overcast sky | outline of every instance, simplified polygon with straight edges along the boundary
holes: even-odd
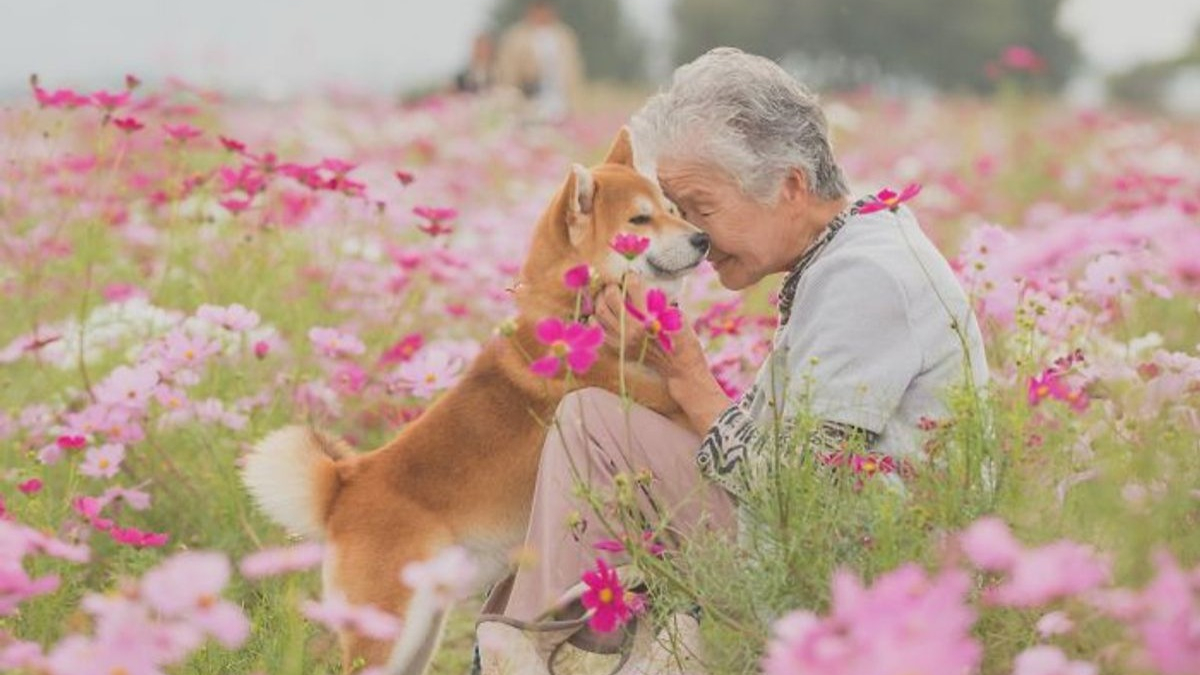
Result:
[[[79,0],[0,0],[0,92],[19,91],[31,71],[40,73],[46,86],[69,85],[90,88],[119,85],[121,75],[130,72],[153,78],[171,73],[196,82],[265,93],[289,94],[310,87],[339,82],[354,87],[395,88],[444,78],[465,60],[471,36],[483,26],[494,0]],[[1086,57],[1099,71],[1112,71],[1139,60],[1172,55],[1185,47],[1200,16],[1200,0],[1068,0],[1062,15],[1062,25],[1079,36]],[[671,0],[622,0],[637,21],[662,40]]]

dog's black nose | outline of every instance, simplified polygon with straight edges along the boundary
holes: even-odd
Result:
[[[690,240],[691,245],[703,253],[707,253],[710,246],[710,237],[705,233],[699,233],[691,235]]]

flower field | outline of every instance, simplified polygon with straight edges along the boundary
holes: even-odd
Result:
[[[40,87],[0,113],[0,441],[0,670],[24,673],[301,673],[338,671],[337,627],[386,637],[403,628],[396,616],[319,599],[319,545],[293,543],[252,506],[237,477],[240,458],[253,442],[286,423],[311,422],[366,450],[389,438],[446,390],[514,308],[509,293],[535,221],[573,162],[595,162],[630,110],[618,103],[560,127],[522,126],[503,100],[435,97],[399,108],[388,101],[338,94],[281,105],[239,102],[177,82],[151,89],[131,80],[119,91],[85,92]],[[952,262],[984,326],[993,382],[985,397],[963,402],[952,419],[929,421],[929,441],[904,494],[884,487],[880,467],[854,463],[855,481],[828,481],[830,466],[808,467],[746,509],[760,536],[646,555],[654,608],[700,605],[712,673],[934,674],[1200,674],[1200,124],[1114,111],[1077,110],[1010,91],[997,99],[900,101],[861,94],[826,100],[839,157],[858,195],[919,184],[906,203]],[[711,367],[731,395],[747,387],[772,341],[774,287],[732,296],[704,266],[685,290],[681,309],[708,346]],[[403,572],[405,582],[461,595],[474,563],[455,552]],[[433,673],[466,672],[478,595],[469,595],[457,611]],[[542,374],[562,378],[557,360]]]

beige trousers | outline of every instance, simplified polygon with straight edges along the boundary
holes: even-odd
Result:
[[[597,556],[617,565],[623,556],[595,550],[594,543],[614,537],[598,516],[611,510],[603,507],[599,515],[577,494],[576,483],[585,483],[593,492],[612,497],[617,475],[628,476],[640,514],[653,529],[665,523],[669,538],[689,536],[702,527],[734,535],[734,506],[728,492],[701,476],[694,460],[700,441],[695,433],[646,408],[632,403],[626,408],[619,397],[602,389],[589,388],[570,393],[561,402],[543,448],[525,545],[527,553],[517,573],[512,593],[504,615],[523,621],[536,621],[566,590],[579,583],[582,572],[595,566]],[[650,473],[649,484],[639,484],[634,478]]]

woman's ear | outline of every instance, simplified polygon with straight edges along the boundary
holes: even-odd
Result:
[[[809,194],[806,176],[801,169],[794,167],[789,169],[784,178],[780,191],[780,200],[785,200],[791,202],[802,202],[807,201]]]

